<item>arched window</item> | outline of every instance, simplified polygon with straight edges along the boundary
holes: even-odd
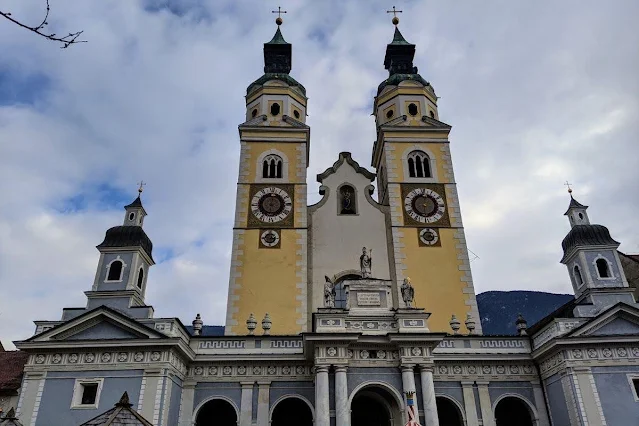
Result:
[[[340,187],[339,192],[339,210],[340,214],[345,215],[352,215],[357,214],[356,201],[356,191],[352,186],[345,184]]]
[[[610,272],[608,263],[605,259],[601,258],[600,258],[596,260],[596,265],[598,273],[600,278],[609,278],[610,276]]]
[[[422,151],[416,151],[411,152],[408,156],[408,164],[409,176],[412,177],[423,178],[432,177],[431,169],[430,164],[430,159],[427,154]]]
[[[430,117],[434,119],[435,118],[435,114],[434,111],[431,110],[430,113]]]
[[[139,270],[137,282],[137,287],[141,289],[142,287],[144,276],[144,269],[141,267]]]
[[[578,286],[584,285],[583,284],[583,280],[580,271],[579,267],[576,264],[573,269],[574,278]]]
[[[121,279],[123,267],[123,262],[119,260],[114,260],[116,261],[111,262],[109,266],[108,267],[108,272],[107,281],[120,281]]]
[[[283,163],[282,158],[277,155],[272,154],[265,157],[263,161],[262,170],[262,178],[282,178],[282,171]]]

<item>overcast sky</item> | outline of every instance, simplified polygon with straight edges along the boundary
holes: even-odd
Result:
[[[245,87],[263,74],[262,44],[273,36],[276,2],[240,0],[124,1],[51,0],[50,30],[61,33],[83,30],[87,42],[63,49],[0,18],[0,338],[4,344],[31,336],[34,320],[59,320],[63,307],[84,306],[93,280],[105,230],[123,222],[123,206],[135,198],[138,180],[149,182],[142,197],[149,215],[144,228],[153,241],[156,264],[150,272],[146,300],[158,317],[178,316],[188,325],[199,311],[207,324],[224,324],[239,150],[237,126],[243,121]],[[439,118],[452,126],[451,147],[469,248],[478,256],[471,262],[476,291],[521,289],[571,293],[569,278],[561,263],[561,241],[570,228],[563,214],[569,201],[563,182],[572,181],[576,199],[588,205],[591,221],[608,226],[624,252],[639,253],[636,219],[639,206],[639,1],[433,1],[396,1],[401,13],[400,29],[407,40],[417,45],[415,64],[439,94]],[[284,38],[293,45],[293,76],[307,88],[312,142],[308,172],[309,204],[319,199],[315,175],[334,163],[340,151],[350,151],[361,165],[369,167],[375,131],[371,105],[378,84],[388,75],[383,66],[384,50],[394,31],[386,11],[393,3],[377,1],[284,1]],[[38,23],[45,0],[4,0],[0,9],[28,23]]]

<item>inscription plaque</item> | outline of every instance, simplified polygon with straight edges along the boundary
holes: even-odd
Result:
[[[380,294],[371,292],[357,292],[357,302],[358,306],[381,306],[381,301]]]

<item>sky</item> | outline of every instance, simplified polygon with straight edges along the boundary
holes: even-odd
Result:
[[[262,45],[275,33],[275,2],[251,0],[105,0],[98,2],[51,0],[50,31],[62,33],[84,30],[85,43],[63,48],[0,18],[0,339],[5,346],[34,334],[33,320],[59,320],[63,307],[83,307],[94,278],[104,231],[123,222],[125,205],[135,198],[138,181],[148,182],[142,197],[148,214],[144,228],[153,241],[156,265],[150,270],[146,302],[154,306],[156,317],[179,317],[187,325],[200,312],[206,324],[224,324],[239,150],[237,125],[245,118],[245,88],[263,73]],[[639,6],[636,0],[492,1],[395,1],[401,11],[399,28],[407,40],[417,45],[415,64],[439,94],[439,118],[452,126],[450,142],[476,291],[520,289],[572,293],[566,269],[560,264],[562,239],[570,228],[564,213],[570,200],[563,182],[572,182],[576,199],[589,206],[590,221],[606,225],[625,253],[639,253],[639,235],[635,223],[639,200],[639,31],[636,24]],[[375,133],[372,105],[377,85],[388,76],[383,67],[384,52],[394,33],[387,11],[394,4],[380,1],[281,0],[284,38],[293,45],[293,77],[307,87],[311,148],[308,175],[309,205],[320,199],[315,176],[334,163],[340,151],[350,151],[359,164],[368,167]],[[4,0],[0,9],[29,24],[42,18],[44,0]]]

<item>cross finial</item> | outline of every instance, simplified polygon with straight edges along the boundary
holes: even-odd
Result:
[[[396,8],[397,7],[393,6],[392,10],[387,10],[386,13],[393,13],[394,17],[393,15],[392,23],[396,26],[397,26],[399,22],[399,18],[397,17],[397,13],[403,13],[403,11],[401,10],[396,10]]]
[[[140,194],[142,193],[144,188],[142,187],[146,186],[146,184],[142,179],[139,183],[138,181],[139,189],[138,187],[138,191]]]
[[[279,27],[283,22],[281,15],[283,13],[287,13],[287,11],[283,10],[282,11],[280,6],[278,6],[278,10],[276,11],[272,11],[272,13],[277,13],[278,15],[278,17],[276,19],[276,23]]]
[[[567,180],[564,184],[568,188],[567,190],[569,194],[572,194],[573,191],[571,187],[572,183],[571,185]]]

